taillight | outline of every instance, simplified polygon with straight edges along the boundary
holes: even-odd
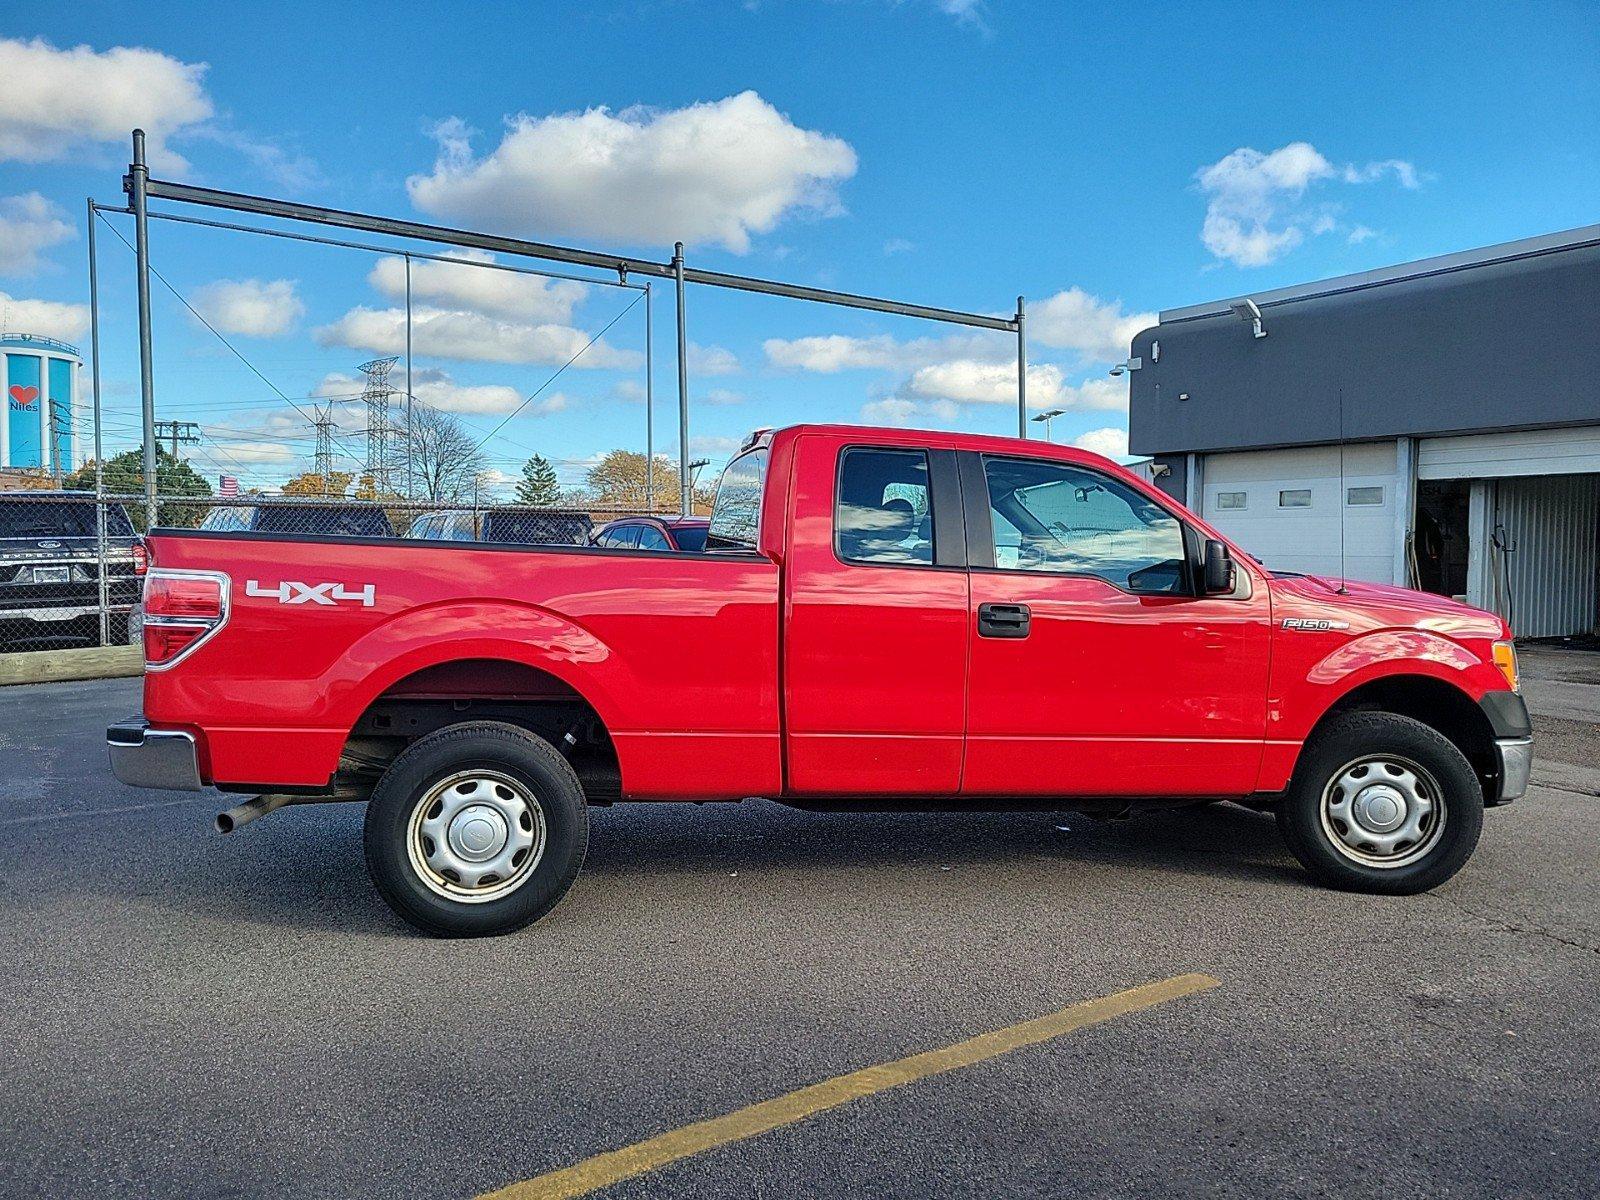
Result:
[[[135,576],[145,576],[149,566],[149,556],[144,543],[135,541],[132,546],[131,555]]]
[[[146,574],[143,595],[143,638],[147,669],[161,669],[172,665],[223,626],[228,616],[230,581],[225,574],[210,572],[156,569]]]

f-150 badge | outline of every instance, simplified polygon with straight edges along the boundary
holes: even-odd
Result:
[[[1349,622],[1325,619],[1305,618],[1285,618],[1282,623],[1282,628],[1288,631],[1317,632],[1340,630],[1346,630],[1350,628]]]
[[[284,581],[274,585],[264,585],[252,579],[246,582],[246,596],[275,599],[281,604],[292,605],[310,603],[326,606],[333,606],[341,602],[358,602],[364,607],[372,607],[375,603],[375,585],[370,583],[352,588],[340,583],[328,582],[313,584],[296,581]]]

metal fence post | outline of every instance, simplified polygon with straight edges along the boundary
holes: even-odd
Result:
[[[684,299],[685,285],[683,243],[679,242],[675,244],[672,262],[676,296],[678,389],[679,397],[680,485],[680,514],[686,517],[692,513],[692,482],[689,464],[689,423],[686,322]]]
[[[87,236],[90,297],[91,372],[97,545],[97,596],[100,642],[102,646],[109,644],[109,605],[106,552],[106,513],[104,497],[103,454],[101,423],[101,386],[96,235],[96,213],[93,199],[86,199],[88,227]]]
[[[412,306],[411,257],[409,253],[404,257],[405,275],[406,327],[405,332],[406,389],[406,401],[405,405],[407,482],[406,499],[411,500],[415,498],[415,485],[412,440],[413,430],[413,397],[412,322],[413,313]]]
[[[646,511],[653,514],[655,510],[654,497],[653,389],[653,354],[652,335],[653,323],[652,300],[652,286],[648,281],[645,286],[646,327],[645,331],[646,353],[645,407],[646,411],[646,460],[645,483]]]
[[[1019,295],[1017,299],[1016,317],[1018,376],[1018,436],[1025,439],[1027,435],[1026,373],[1027,367],[1027,359],[1025,299]]]
[[[147,532],[156,525],[157,457],[154,429],[153,360],[148,243],[147,200],[148,171],[144,130],[134,129],[133,134],[133,159],[129,169],[129,191],[134,212],[136,273],[143,429],[143,466]]]

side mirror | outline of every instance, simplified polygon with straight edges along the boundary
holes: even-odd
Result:
[[[1226,545],[1221,540],[1209,539],[1204,544],[1204,553],[1202,593],[1206,595],[1226,594],[1234,591],[1236,582],[1235,574],[1236,568]]]

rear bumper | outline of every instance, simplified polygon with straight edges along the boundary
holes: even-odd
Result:
[[[108,727],[107,733],[108,752],[113,773],[118,780],[131,786],[164,790],[200,791],[204,786],[200,778],[196,743],[193,735],[182,731],[152,729],[143,718],[131,718]]]

